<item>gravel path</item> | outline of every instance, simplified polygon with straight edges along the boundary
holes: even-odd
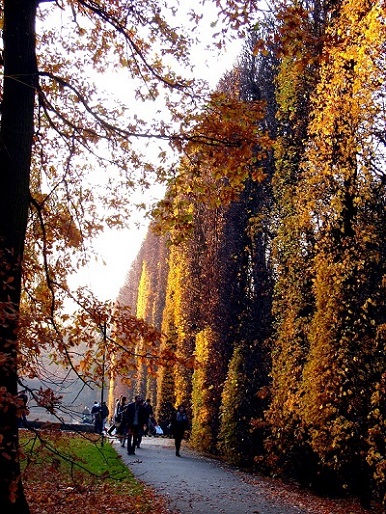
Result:
[[[166,497],[170,511],[185,514],[306,514],[312,512],[304,507],[299,498],[298,506],[294,506],[292,497],[291,504],[286,500],[286,495],[276,496],[276,490],[268,479],[261,479],[236,470],[219,461],[205,457],[189,449],[183,441],[181,452],[181,458],[175,456],[174,441],[166,438],[144,437],[140,449],[136,449],[136,456],[127,455],[126,448],[121,448],[117,441],[116,448],[137,479],[150,486],[156,491]]]

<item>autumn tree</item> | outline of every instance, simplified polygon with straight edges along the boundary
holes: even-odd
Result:
[[[227,224],[237,242],[237,250],[232,257],[237,266],[237,287],[232,293],[237,299],[233,312],[237,327],[234,331],[233,351],[223,389],[220,413],[221,422],[218,437],[218,446],[223,456],[229,461],[242,465],[251,464],[263,450],[264,432],[257,428],[258,424],[255,420],[262,420],[267,405],[271,354],[270,342],[273,320],[272,316],[273,274],[271,259],[271,235],[273,198],[271,182],[274,171],[273,151],[268,150],[255,164],[261,168],[265,179],[255,182],[250,176],[245,180],[244,189],[237,200],[230,205],[227,217]],[[264,102],[265,112],[263,119],[256,119],[256,125],[265,129],[273,140],[276,134],[276,109],[274,81],[276,71],[277,57],[273,47],[267,41],[267,49],[262,53],[256,52],[256,45],[270,33],[274,21],[267,17],[261,24],[260,30],[254,30],[246,42],[238,64],[240,71],[239,92],[240,98],[246,102]]]
[[[183,280],[175,278],[172,294],[166,305],[184,313],[184,321],[176,324],[176,318],[172,323],[176,344],[183,340],[177,336],[180,327],[189,337],[183,346],[188,353],[194,349],[195,369],[192,378],[192,413],[193,417],[191,442],[198,447],[216,452],[216,440],[219,429],[219,414],[222,390],[230,357],[237,338],[238,322],[243,310],[244,285],[251,267],[248,263],[248,252],[240,252],[246,228],[245,215],[247,208],[244,202],[238,203],[239,196],[243,194],[246,180],[255,181],[263,178],[260,161],[266,157],[270,139],[265,126],[259,123],[264,116],[264,99],[256,98],[249,102],[241,99],[237,91],[240,79],[239,69],[222,77],[202,117],[192,131],[192,138],[185,146],[186,157],[182,160],[176,177],[170,184],[166,195],[154,212],[160,230],[169,230],[172,242],[177,245],[169,274],[177,273],[177,265],[183,272]],[[195,342],[192,347],[191,335],[195,336]],[[198,142],[195,135],[200,135],[202,139]],[[245,197],[252,198],[249,190]],[[181,371],[175,377],[182,378]]]
[[[307,476],[307,466],[312,466],[312,460],[303,444],[304,433],[298,427],[300,388],[304,363],[308,353],[308,344],[307,332],[310,318],[315,307],[311,289],[313,276],[311,264],[314,237],[312,229],[300,229],[297,217],[297,189],[302,173],[301,164],[307,140],[307,132],[311,109],[311,95],[318,82],[319,59],[323,38],[325,15],[320,1],[312,2],[289,2],[277,13],[276,32],[278,41],[277,56],[279,60],[275,80],[275,94],[277,105],[277,133],[274,146],[275,172],[272,179],[274,202],[274,211],[271,228],[274,235],[272,251],[275,286],[274,291],[273,316],[275,321],[275,330],[272,343],[272,399],[267,415],[271,433],[266,443],[270,461],[278,460],[269,464],[276,469],[295,471],[299,463],[299,474],[303,470]]]
[[[165,307],[163,312],[162,325],[163,342],[161,343],[163,352],[171,357],[177,355],[180,344],[180,340],[184,338],[184,330],[182,306],[184,305],[183,294],[183,284],[186,278],[183,253],[177,254],[174,247],[172,248],[169,255],[167,284],[165,295]],[[170,420],[174,406],[177,400],[177,394],[181,396],[184,392],[177,388],[175,367],[177,363],[170,357],[169,366],[158,366],[157,387],[157,409],[158,417],[161,422],[167,422]]]
[[[16,399],[18,367],[28,366],[28,373],[34,375],[33,359],[23,358],[22,348],[29,356],[45,352],[64,356],[74,368],[74,348],[82,343],[90,345],[91,330],[76,330],[75,324],[68,324],[68,314],[63,314],[68,290],[67,273],[83,266],[92,252],[86,241],[106,225],[122,224],[129,213],[125,207],[130,203],[120,195],[140,182],[146,186],[148,180],[146,159],[143,174],[137,172],[141,161],[139,149],[130,142],[152,137],[180,142],[181,138],[172,122],[184,118],[189,126],[186,115],[192,112],[190,108],[179,110],[184,97],[190,101],[192,81],[183,81],[168,67],[164,67],[157,53],[166,55],[169,66],[186,61],[191,39],[172,28],[161,5],[157,2],[124,5],[114,0],[103,3],[85,0],[69,0],[61,2],[45,0],[3,0],[0,5],[3,31],[2,63],[4,70],[1,97],[2,104],[0,157],[1,161],[1,200],[0,230],[2,269],[2,316],[0,344],[2,366],[0,415],[3,451],[0,457],[2,506],[7,513],[28,512],[21,485],[18,458],[17,413],[19,406]],[[139,101],[154,100],[160,93],[160,86],[165,88],[164,102],[171,110],[170,124],[165,119],[148,125],[122,103],[100,93],[93,81],[86,78],[88,71],[102,72],[107,69],[122,70],[133,86],[133,98]],[[80,290],[70,298],[85,313],[78,313],[79,324],[89,323],[98,329],[106,322],[105,305],[84,296],[85,290]],[[146,326],[128,315],[126,330],[119,320],[120,329],[127,333],[129,342],[147,332]],[[232,24],[238,31],[245,20],[245,11],[237,6],[232,12]],[[90,347],[83,361],[83,370],[91,361],[92,351]],[[190,11],[189,18],[193,23],[200,18]],[[170,6],[169,21],[177,11]],[[227,10],[225,2],[220,8],[225,16]],[[100,173],[96,181],[94,172],[97,168]],[[112,169],[118,170],[113,181]],[[84,159],[84,152],[90,152],[88,159]],[[95,209],[98,202],[103,210]]]
[[[185,358],[194,352],[194,368],[191,391],[182,370],[176,370],[173,379],[168,369],[169,398],[190,393],[193,413],[191,443],[201,449],[217,451],[217,440],[222,422],[223,449],[245,461],[246,455],[240,447],[236,452],[226,435],[234,425],[244,419],[244,430],[233,432],[236,440],[251,441],[251,418],[263,415],[265,402],[257,399],[256,392],[267,384],[269,354],[265,342],[270,332],[271,282],[267,262],[269,251],[269,226],[270,180],[273,171],[272,160],[269,156],[269,136],[274,134],[274,113],[272,53],[257,60],[253,56],[257,40],[255,33],[239,67],[222,77],[208,107],[206,119],[199,122],[192,134],[206,134],[206,141],[187,143],[185,150],[187,157],[181,161],[179,173],[171,183],[165,197],[154,212],[160,230],[169,230],[173,248],[170,263],[169,280],[172,285],[166,303],[165,316],[170,349],[183,348]],[[250,379],[247,391],[240,387],[241,403],[228,388],[242,381],[230,379],[226,386],[228,365],[233,352],[243,358]],[[227,388],[227,404],[220,413],[224,383]],[[252,446],[246,443],[243,448],[252,460],[254,452]]]
[[[287,9],[282,19],[301,28],[299,40],[284,41],[290,49],[295,43],[296,53],[292,49],[290,63],[284,51],[278,77],[278,126],[283,128],[275,145],[277,170],[274,179],[279,221],[274,247],[277,275],[274,313],[277,319],[277,336],[274,342],[272,403],[268,413],[273,435],[266,445],[278,455],[277,465],[293,473],[299,463],[298,475],[327,487],[349,489],[369,494],[369,471],[366,464],[368,419],[379,425],[369,407],[382,389],[383,360],[379,354],[384,322],[379,301],[383,278],[383,233],[380,229],[384,179],[379,160],[383,157],[382,142],[379,131],[380,107],[379,96],[383,94],[379,80],[384,56],[381,50],[383,7],[378,3],[344,1],[322,4],[315,2],[312,10],[299,17],[299,2]],[[298,81],[305,79],[303,87]]]
[[[313,258],[315,309],[309,328],[308,339],[310,344],[309,355],[304,365],[302,411],[310,436],[310,444],[320,460],[344,487],[367,493],[369,486],[369,472],[363,458],[367,451],[367,420],[371,411],[371,396],[378,385],[384,372],[384,360],[381,354],[383,346],[383,327],[384,233],[380,227],[384,220],[383,214],[379,215],[384,195],[384,175],[376,164],[384,156],[378,149],[382,140],[376,136],[382,109],[379,103],[384,73],[382,63],[385,58],[382,40],[384,8],[381,2],[360,2],[342,1],[327,31],[328,38],[322,53],[330,58],[321,66],[321,79],[314,98],[312,118],[309,129],[311,140],[306,153],[304,180],[300,187],[305,201],[299,211],[305,223],[311,224],[316,235],[315,254]],[[310,187],[314,189],[312,201],[304,191]],[[334,99],[337,92],[340,98],[339,107]]]
[[[162,315],[165,303],[166,283],[168,272],[168,259],[169,250],[165,238],[155,235],[150,227],[136,257],[132,263],[116,300],[116,304],[120,308],[127,308],[139,318],[157,329],[161,335]],[[127,395],[127,389],[132,395],[139,394],[148,396],[155,406],[157,391],[155,371],[148,373],[149,359],[147,355],[146,341],[138,339],[132,362],[132,369],[130,373],[130,380],[119,375],[110,378],[114,383],[112,395],[115,399],[121,394]],[[122,378],[126,379],[124,384]]]

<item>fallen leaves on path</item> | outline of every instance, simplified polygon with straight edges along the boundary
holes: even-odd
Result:
[[[310,490],[301,487],[295,483],[282,481],[271,478],[250,476],[245,480],[249,483],[258,485],[260,490],[262,485],[264,491],[271,499],[284,505],[289,505],[300,509],[310,514],[370,514],[384,514],[384,510],[381,506],[373,505],[371,510],[363,508],[358,499],[352,498],[331,498],[319,496]]]

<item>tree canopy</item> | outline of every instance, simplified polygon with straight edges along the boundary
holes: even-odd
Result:
[[[2,55],[3,77],[1,87],[0,200],[1,306],[0,352],[3,373],[0,380],[1,402],[0,415],[2,450],[0,458],[1,480],[0,493],[6,513],[28,512],[21,484],[18,456],[17,419],[22,406],[17,398],[19,376],[36,376],[40,356],[46,355],[73,368],[87,384],[100,370],[100,358],[106,347],[95,346],[95,332],[103,329],[109,316],[113,315],[116,334],[125,336],[125,347],[110,335],[106,344],[121,349],[114,365],[125,375],[131,365],[125,356],[134,352],[139,338],[154,345],[160,334],[150,326],[122,308],[112,310],[83,288],[73,291],[69,289],[68,276],[85,264],[93,253],[89,242],[102,228],[126,224],[132,208],[130,193],[138,187],[146,187],[155,178],[164,180],[169,174],[162,141],[168,142],[180,152],[185,140],[205,139],[205,134],[190,134],[192,123],[196,123],[202,96],[205,92],[202,85],[190,72],[185,79],[180,71],[189,63],[189,50],[205,4],[213,4],[222,17],[229,17],[235,33],[241,31],[247,20],[243,2],[198,2],[197,11],[185,7],[184,16],[192,30],[184,30],[177,18],[181,13],[179,3],[141,2],[70,0],[2,0],[0,7],[3,42]],[[142,155],[149,140],[161,142],[156,166]],[[113,99],[111,89],[105,91],[100,87],[106,72],[111,82],[120,81],[121,97]],[[56,401],[52,396],[42,394],[39,401],[51,411]],[[221,48],[228,35],[220,29],[214,42]],[[74,317],[68,313],[68,298],[77,309]],[[162,113],[157,113],[156,99],[162,99]],[[142,116],[149,105],[154,116]]]
[[[292,478],[334,494],[354,493],[369,507],[372,500],[385,504],[385,385],[384,328],[385,236],[384,97],[385,93],[384,2],[343,0],[335,2],[317,0],[274,2],[271,14],[252,27],[236,67],[222,79],[193,131],[222,134],[217,120],[226,118],[236,144],[234,152],[217,144],[208,152],[201,140],[189,142],[166,194],[154,212],[158,230],[172,242],[162,325],[170,351],[191,353],[194,367],[190,374],[175,365],[160,371],[159,409],[168,401],[183,397],[192,412],[191,444],[234,462]]]
[[[385,503],[385,369],[384,348],[385,220],[384,119],[385,3],[380,0],[275,0],[271,2],[219,0],[197,2],[196,10],[172,2],[107,0],[4,0],[0,1],[3,38],[0,143],[0,292],[0,401],[0,496],[7,514],[27,513],[18,457],[18,418],[24,408],[17,394],[23,376],[37,376],[42,356],[73,369],[87,387],[99,380],[106,370],[128,387],[149,392],[161,417],[168,418],[176,401],[186,403],[192,417],[191,444],[229,460],[303,480],[334,492],[350,491]],[[104,227],[123,226],[129,220],[136,188],[145,188],[155,180],[163,184],[167,194],[153,210],[152,232],[148,235],[116,303],[109,305],[84,288],[70,290],[68,276],[92,258],[92,240]],[[221,52],[230,35],[246,38],[240,59],[211,92],[187,67],[198,25],[213,8],[213,42]],[[54,413],[60,401],[51,390],[32,391],[38,402]],[[178,155],[175,162],[170,159],[166,144]]]

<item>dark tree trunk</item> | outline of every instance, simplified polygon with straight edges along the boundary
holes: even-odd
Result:
[[[0,466],[0,499],[1,509],[4,514],[23,514],[29,512],[20,477],[18,446],[17,412],[15,401],[17,386],[18,329],[23,253],[29,202],[29,182],[34,126],[33,118],[37,75],[35,48],[35,23],[37,0],[4,0],[4,86],[1,110],[0,145],[0,337],[0,421],[1,439]]]

